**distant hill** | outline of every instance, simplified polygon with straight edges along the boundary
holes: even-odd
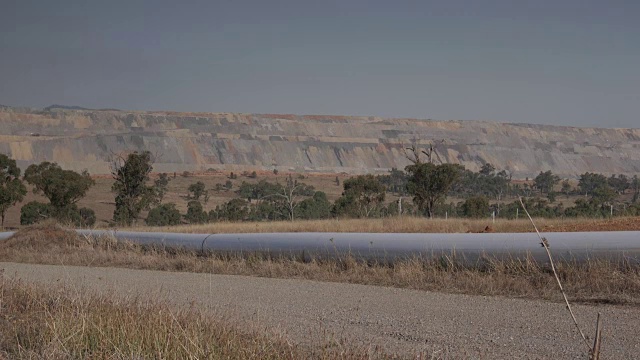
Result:
[[[640,173],[640,129],[605,129],[519,124],[507,124],[479,121],[444,121],[366,117],[314,115],[211,113],[146,112],[91,109],[53,105],[39,111],[16,108],[0,108],[0,152],[11,155],[23,167],[46,160],[58,162],[65,167],[78,170],[87,169],[93,174],[109,173],[109,157],[123,152],[148,150],[157,155],[155,169],[159,172],[203,171],[211,169],[225,171],[265,170],[349,173],[385,172],[392,168],[404,168],[408,163],[403,150],[413,142],[425,148],[433,143],[442,161],[461,164],[472,170],[478,170],[487,161],[499,169],[506,169],[517,178],[533,177],[541,171],[550,170],[563,177],[575,177],[587,171],[608,174],[623,174],[632,175]]]
[[[54,104],[42,109],[45,111],[50,111],[55,109],[68,110],[92,110],[90,109],[78,106],[74,106],[62,105]]]

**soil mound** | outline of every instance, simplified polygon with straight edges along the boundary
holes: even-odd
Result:
[[[54,249],[77,248],[88,246],[88,242],[74,231],[63,228],[55,224],[43,224],[32,226],[18,230],[12,237],[4,241],[0,241],[0,250],[8,251],[17,250],[46,251],[50,251]]]

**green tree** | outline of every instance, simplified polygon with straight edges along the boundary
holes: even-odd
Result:
[[[207,191],[205,185],[202,181],[199,181],[190,185],[189,184],[188,190],[190,194],[189,197],[195,199],[193,200],[199,201],[200,197],[205,196],[207,195]]]
[[[214,212],[213,211],[209,214],[209,218],[213,219],[235,221],[241,221],[245,219],[249,213],[248,204],[244,199],[235,198],[224,204]]]
[[[301,201],[299,205],[297,211],[297,218],[308,219],[324,219],[329,218],[331,210],[331,204],[328,199],[325,193],[321,191],[317,191],[312,197]]]
[[[476,218],[482,218],[488,216],[489,208],[490,207],[489,202],[487,198],[483,196],[475,196],[467,199],[462,205],[462,212],[465,217]]]
[[[622,194],[624,194],[631,186],[631,182],[627,176],[623,174],[621,174],[616,177],[616,175],[612,175],[607,181],[609,186],[614,189],[617,193]]]
[[[78,209],[77,216],[74,220],[74,225],[81,227],[89,227],[93,226],[96,222],[97,218],[94,210],[86,207]]]
[[[76,204],[79,200],[85,196],[87,192],[95,183],[87,171],[80,173],[70,170],[63,170],[57,163],[43,162],[37,165],[35,164],[29,166],[24,173],[24,180],[33,186],[33,192],[37,194],[40,193],[49,199],[50,204],[54,210],[53,214],[56,219],[63,221],[67,221],[72,220],[78,216]]]
[[[158,178],[154,180],[154,185],[156,193],[158,203],[161,203],[164,197],[167,192],[167,190],[170,179],[166,173],[162,173],[160,174],[159,174]]]
[[[187,212],[184,217],[187,221],[192,224],[201,224],[207,222],[208,218],[208,214],[204,210],[202,205],[199,201],[193,200],[188,203],[188,207]]]
[[[640,194],[640,178],[636,175],[635,174],[631,181],[631,189],[632,189],[634,193],[633,200],[634,203],[637,202],[638,198]]]
[[[386,188],[373,174],[367,174],[349,178],[343,181],[343,192],[341,198],[339,198],[334,206],[334,213],[337,215],[348,215],[362,217],[370,217],[378,210],[384,201],[386,194]]]
[[[560,178],[556,175],[554,175],[550,170],[545,172],[541,172],[534,180],[534,186],[539,190],[541,194],[546,193],[553,191],[554,186],[560,182]]]
[[[481,168],[479,172],[481,174],[487,176],[493,174],[493,173],[496,169],[493,165],[489,163],[485,163]]]
[[[50,218],[54,212],[53,207],[49,204],[43,203],[36,201],[32,201],[22,206],[20,213],[20,225],[31,225],[37,223],[46,219]]]
[[[436,205],[444,201],[449,191],[460,177],[464,170],[463,166],[456,164],[444,164],[436,165],[432,163],[424,163],[420,162],[419,158],[415,158],[416,162],[406,167],[405,169],[409,175],[408,191],[413,197],[413,202],[421,212],[426,212],[429,218],[433,218]]]
[[[165,204],[162,204],[150,210],[146,219],[145,223],[150,226],[170,226],[179,225],[181,221],[181,215],[179,211],[174,203],[169,203]]]
[[[617,198],[618,194],[613,188],[606,183],[605,183],[600,186],[596,188],[592,191],[591,199],[595,202],[594,203],[598,204],[602,206],[607,206],[611,205],[613,201]]]
[[[4,229],[5,216],[8,209],[23,199],[27,192],[27,190],[20,178],[20,168],[17,167],[15,160],[10,158],[4,154],[0,154],[0,207],[1,225]]]
[[[122,157],[118,157],[112,161],[111,167],[111,171],[114,182],[112,186],[112,191],[117,194],[115,199],[116,205],[113,216],[114,223],[129,226],[138,219],[141,212],[157,202],[157,194],[153,187],[148,185],[149,176],[153,168],[151,156],[150,152],[146,151],[141,153],[135,152],[129,154],[126,158]]]
[[[571,192],[572,187],[568,179],[566,179],[562,182],[561,187],[561,192],[563,193],[568,197],[570,192]]]
[[[396,193],[397,195],[402,196],[407,195],[407,177],[406,173],[396,168],[392,168],[388,174],[377,176],[379,182],[386,186],[388,192]]]
[[[599,174],[586,172],[580,176],[578,186],[580,192],[586,196],[590,194],[596,189],[608,183],[608,180],[606,176]]]

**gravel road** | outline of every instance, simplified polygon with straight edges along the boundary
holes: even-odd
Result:
[[[586,352],[563,304],[538,301],[492,297],[447,294],[359,285],[298,280],[105,268],[0,263],[7,276],[44,284],[65,284],[82,290],[130,296],[140,296],[172,301],[177,305],[193,306],[249,324],[283,333],[293,341],[302,344],[317,343],[329,338],[344,339],[351,344],[382,347],[388,352],[410,357],[420,352],[438,358],[501,359],[586,359]],[[597,312],[601,312],[604,320],[603,359],[640,359],[640,309],[631,307],[577,305],[574,311],[588,335],[592,334]]]

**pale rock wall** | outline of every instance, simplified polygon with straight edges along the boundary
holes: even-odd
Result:
[[[214,113],[190,113],[70,110],[35,111],[1,108],[0,113],[0,151],[14,157],[21,167],[47,160],[57,162],[63,167],[78,170],[88,169],[92,174],[109,173],[109,157],[131,151],[150,151],[157,156],[155,171],[162,172],[202,171],[209,169],[236,171],[262,169],[266,170],[362,173],[387,171],[393,167],[402,168],[408,164],[403,149],[412,143],[424,146],[434,142],[441,158],[447,162],[461,164],[476,171],[486,161],[501,169],[508,169],[516,178],[533,177],[541,171],[550,170],[563,177],[574,177],[587,171],[609,174],[640,174],[640,129],[599,129],[520,124],[508,124],[474,121],[441,121],[368,117],[275,115]]]

